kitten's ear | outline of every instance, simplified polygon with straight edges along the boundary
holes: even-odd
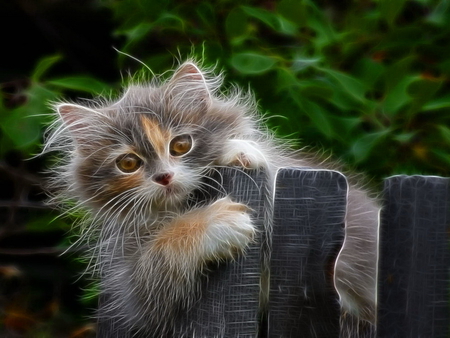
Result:
[[[177,69],[168,83],[170,92],[173,97],[183,100],[184,105],[203,105],[205,108],[209,106],[211,99],[211,93],[206,76],[194,62],[185,62]]]
[[[55,107],[59,115],[65,126],[69,131],[73,137],[78,143],[82,143],[88,133],[88,129],[90,124],[89,121],[92,123],[92,117],[100,114],[96,111],[83,106],[74,104],[63,103],[57,105]]]
[[[171,81],[197,81],[204,82],[206,87],[206,81],[202,71],[200,69],[195,63],[191,62],[185,62],[177,69],[172,77]]]

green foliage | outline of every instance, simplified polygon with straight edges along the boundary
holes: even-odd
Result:
[[[117,27],[112,33],[125,39],[119,50],[140,59],[157,74],[173,67],[174,58],[184,59],[193,56],[226,71],[228,81],[251,87],[260,103],[262,112],[271,118],[269,122],[279,135],[300,138],[302,145],[328,149],[351,165],[379,177],[405,172],[427,173],[447,175],[450,162],[448,136],[445,132],[449,117],[450,97],[447,92],[449,86],[450,62],[445,58],[450,52],[449,5],[444,1],[368,1],[337,5],[333,2],[285,0],[270,3],[223,1],[214,2],[202,1],[103,0],[98,2],[113,14]],[[11,147],[35,151],[42,131],[41,125],[49,120],[45,115],[35,116],[48,111],[48,104],[66,91],[94,94],[103,93],[111,88],[102,81],[91,77],[70,74],[53,79],[45,79],[46,71],[65,56],[59,55],[41,59],[30,77],[30,84],[23,94],[26,98],[25,103],[1,115],[1,124],[4,135],[1,141],[2,151]],[[125,55],[118,53],[119,67],[137,72],[140,65]]]
[[[382,177],[400,173],[424,173],[449,175],[449,143],[443,131],[448,123],[450,100],[448,94],[450,67],[446,57],[450,52],[449,6],[443,1],[370,1],[341,4],[323,2],[284,0],[270,3],[222,1],[214,3],[207,1],[176,2],[130,1],[108,0],[101,3],[113,11],[118,27],[114,33],[126,39],[122,50],[141,59],[157,73],[172,67],[174,55],[182,59],[193,54],[207,64],[218,64],[220,69],[226,69],[227,81],[237,82],[245,86],[249,83],[260,103],[262,112],[274,117],[268,121],[280,136],[301,137],[301,144],[331,150],[336,156],[374,176]],[[160,44],[160,48],[152,48],[152,43]]]
[[[85,92],[91,95],[97,95],[107,90],[108,85],[98,80],[88,76],[67,76],[62,78],[52,79],[45,79],[46,72],[56,63],[62,59],[62,55],[53,55],[39,60],[29,79],[27,87],[15,95],[19,96],[22,103],[17,106],[7,107],[5,103],[7,96],[4,92],[0,99],[0,128],[3,133],[0,137],[0,156],[3,156],[13,149],[23,152],[25,157],[40,151],[43,129],[52,120],[49,115],[51,112],[50,108],[52,103],[62,98],[64,90],[72,90],[80,92]]]

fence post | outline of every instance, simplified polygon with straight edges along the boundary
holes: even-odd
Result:
[[[271,270],[269,310],[269,337],[317,337],[330,338],[339,336],[339,320],[340,312],[337,295],[333,287],[332,275],[334,262],[344,237],[343,231],[346,207],[347,182],[343,175],[335,171],[284,169],[279,171],[276,182],[274,205],[274,220],[272,236]]]
[[[384,197],[384,205],[381,215],[378,311],[378,325],[377,332],[379,338],[426,337],[449,337],[449,280],[450,252],[449,248],[450,200],[449,179],[429,176],[395,176],[385,180]]]
[[[204,189],[198,192],[194,202],[205,201],[229,195],[236,201],[245,203],[253,210],[252,217],[256,226],[259,231],[254,241],[246,251],[245,255],[241,255],[234,261],[209,266],[209,270],[201,282],[201,297],[189,310],[181,310],[176,321],[177,325],[170,337],[223,338],[234,337],[253,338],[258,336],[259,326],[259,306],[261,259],[261,237],[263,233],[264,221],[264,173],[253,171],[245,171],[235,168],[223,168],[217,170],[205,183]],[[167,338],[169,337],[150,337],[146,334],[140,334],[121,324],[120,318],[112,318],[105,320],[99,320],[97,338]],[[102,294],[99,300],[99,310],[101,319],[102,308],[108,307],[108,295]],[[147,332],[152,332],[150,327]]]
[[[257,238],[246,251],[245,255],[241,255],[236,261],[226,262],[211,268],[203,281],[200,300],[187,312],[181,315],[179,328],[174,337],[217,338],[239,337],[246,338],[253,338],[258,336],[259,326],[259,307],[261,263],[261,238],[264,226],[264,173],[257,173],[253,171],[244,171],[234,168],[223,168],[216,172],[208,182],[210,186],[206,197],[202,196],[202,201],[218,195],[217,191],[222,191],[229,195],[235,200],[249,205],[252,210],[252,218],[258,230]]]

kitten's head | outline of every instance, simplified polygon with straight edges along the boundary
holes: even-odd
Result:
[[[202,178],[220,157],[224,140],[253,132],[253,123],[247,112],[251,106],[236,95],[225,97],[217,92],[221,82],[221,77],[211,77],[192,62],[186,62],[180,66],[168,80],[162,82],[154,80],[151,84],[130,86],[118,101],[87,106],[63,103],[56,106],[58,118],[47,142],[47,150],[63,150],[63,162],[57,170],[56,185],[65,199],[69,197],[96,210],[100,216],[128,215],[130,210],[142,215],[157,210],[174,210],[196,189],[201,187]]]

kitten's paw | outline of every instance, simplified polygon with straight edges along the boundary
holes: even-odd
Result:
[[[255,161],[251,161],[249,157],[245,153],[241,152],[236,155],[235,158],[230,164],[234,166],[241,166],[248,169],[256,169],[260,166],[255,165],[256,162]]]
[[[233,258],[237,252],[244,250],[254,238],[256,231],[249,214],[250,208],[244,204],[234,202],[228,197],[218,200],[208,207],[207,212],[210,213],[208,226],[205,235],[204,246],[206,257],[215,259],[226,258]]]
[[[264,154],[258,145],[253,141],[245,140],[231,139],[226,142],[224,146],[224,151],[222,155],[219,160],[219,164],[224,165],[228,165],[239,166],[243,167],[247,169],[258,169],[263,168],[267,166],[267,160]]]

